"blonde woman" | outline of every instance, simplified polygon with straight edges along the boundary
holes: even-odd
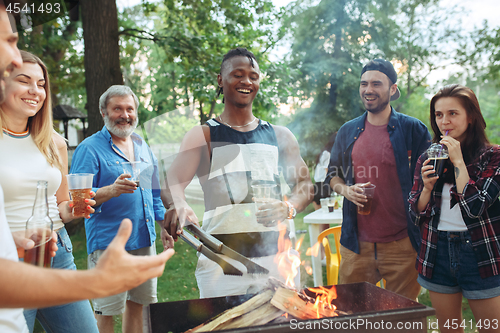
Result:
[[[38,180],[46,180],[48,184],[49,213],[58,237],[58,250],[51,267],[76,270],[72,253],[72,245],[64,225],[73,219],[66,176],[68,168],[67,151],[65,140],[53,130],[51,99],[49,80],[46,66],[39,58],[28,52],[21,51],[23,63],[20,68],[14,68],[8,77],[4,78],[5,88],[5,100],[0,106],[0,124],[2,128],[0,140],[0,153],[2,157],[0,161],[0,184],[5,194],[5,210],[10,229],[14,232],[24,230],[26,221],[31,215]],[[33,331],[35,316],[47,332],[99,332],[88,300],[55,307],[25,310],[24,314],[30,331]],[[90,199],[87,214],[94,212],[91,207],[95,202]]]

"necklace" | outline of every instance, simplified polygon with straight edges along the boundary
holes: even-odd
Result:
[[[236,126],[237,125],[232,126],[227,123],[222,119],[221,115],[219,115],[219,117],[220,121],[226,125],[227,126],[231,128],[239,128],[248,126],[254,122],[259,118],[255,117],[254,118],[251,122],[250,122],[244,125],[240,125]]]

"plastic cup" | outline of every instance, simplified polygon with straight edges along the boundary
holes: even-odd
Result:
[[[321,198],[320,200],[321,208],[323,213],[328,213],[329,207],[328,209],[329,203],[329,198]]]
[[[277,201],[276,197],[276,193],[277,185],[275,184],[254,184],[251,185],[253,193],[253,199],[255,206],[256,212],[266,212],[264,215],[271,213],[271,209],[260,210],[261,206]],[[263,216],[257,216],[257,222],[266,226],[272,226],[276,220],[269,220],[269,217]]]
[[[253,184],[255,185],[251,185],[253,193],[253,200],[256,206],[256,210],[258,211],[261,206],[268,203],[275,201],[276,201],[275,195],[276,191],[276,184]]]
[[[93,174],[87,173],[80,173],[78,174],[71,174],[67,175],[68,185],[71,196],[73,203],[73,215],[76,217],[84,217],[86,212],[87,203],[85,203],[85,199],[91,199],[90,193],[92,188]]]
[[[430,175],[431,177],[440,176],[442,175],[445,163],[449,156],[448,150],[446,146],[441,144],[434,143],[428,148],[427,153],[429,160],[430,158],[430,163],[434,169],[434,173]]]
[[[328,208],[328,212],[332,213],[333,211],[334,213],[335,207],[335,199],[334,197],[330,197],[329,199]]]
[[[363,202],[363,207],[358,206],[357,210],[359,215],[368,215],[370,214],[373,200],[374,193],[376,186],[372,184],[362,187],[363,192],[361,193],[366,196],[368,201],[364,203]]]
[[[140,185],[141,162],[142,161],[135,161],[133,162],[121,162],[122,167],[123,169],[123,173],[131,175],[130,180],[136,183],[136,186],[139,187]]]

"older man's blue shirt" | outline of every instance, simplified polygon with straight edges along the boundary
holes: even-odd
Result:
[[[160,187],[158,163],[156,158],[147,144],[140,136],[134,133],[132,137],[134,148],[135,160],[142,162],[141,166],[140,187],[132,193],[126,193],[105,202],[95,208],[95,213],[91,215],[90,219],[85,219],[85,224],[87,240],[87,250],[89,254],[99,249],[105,250],[116,234],[122,220],[127,217],[132,221],[133,227],[132,233],[126,245],[126,250],[133,250],[151,246],[156,238],[154,221],[164,220],[165,209],[160,198]],[[101,131],[96,133],[79,144],[73,156],[71,166],[71,173],[94,173],[93,184],[94,193],[100,188],[113,184],[118,177],[124,172],[121,163],[129,160],[113,142],[110,134],[105,126]]]

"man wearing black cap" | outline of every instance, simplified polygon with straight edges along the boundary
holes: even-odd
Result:
[[[327,178],[324,182],[329,182],[333,189],[344,196],[343,219],[340,254],[342,258],[339,271],[339,284],[366,281],[376,284],[382,278],[386,280],[386,288],[411,299],[416,299],[420,290],[415,269],[416,251],[420,237],[418,229],[409,219],[407,198],[412,186],[412,177],[418,157],[426,150],[430,143],[430,135],[424,124],[419,120],[397,112],[390,106],[390,102],[399,98],[400,94],[397,84],[397,75],[392,64],[384,59],[374,59],[364,66],[361,73],[360,96],[367,112],[343,125],[338,132],[337,138],[332,151]],[[362,207],[368,202],[362,188],[372,184],[376,186],[370,213],[366,215],[358,214],[358,207]]]

